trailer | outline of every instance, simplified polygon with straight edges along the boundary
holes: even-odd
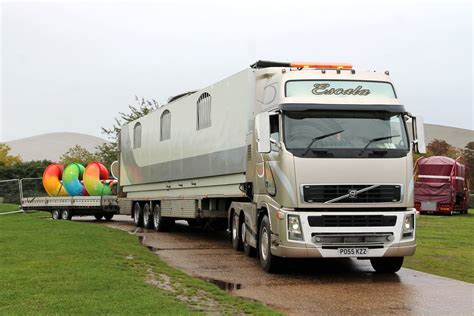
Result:
[[[190,225],[227,226],[234,249],[257,256],[263,269],[270,272],[279,269],[284,258],[346,258],[369,259],[376,272],[395,272],[402,266],[403,258],[414,254],[416,248],[412,153],[425,151],[422,118],[411,115],[400,101],[387,72],[359,71],[346,64],[294,63],[259,61],[250,67],[203,89],[170,98],[169,103],[143,117],[122,126],[120,135],[119,184],[119,213],[131,216],[138,227],[153,228],[158,231],[168,230],[177,219],[186,219]],[[408,133],[407,121],[411,121],[412,131]]]
[[[33,185],[34,189],[29,188],[32,182],[40,182],[43,178],[25,178],[18,181],[18,185],[21,209],[25,211],[36,210],[50,212],[52,219],[57,220],[62,219],[67,220],[71,220],[73,216],[93,216],[98,220],[103,218],[107,220],[111,220],[115,214],[118,214],[118,199],[116,195],[102,196],[48,196],[39,185]]]
[[[462,158],[453,159],[448,157],[440,156],[433,156],[431,157],[421,158],[416,162],[415,169],[415,207],[421,214],[426,213],[437,213],[451,215],[456,213],[461,214],[467,214],[469,206],[470,181],[469,176],[470,172],[466,165],[462,163]]]

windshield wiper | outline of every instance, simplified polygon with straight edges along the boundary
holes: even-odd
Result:
[[[393,136],[380,137],[371,139],[365,146],[358,155],[361,156],[367,149],[372,143],[376,142],[393,138],[401,136],[399,135],[391,135]]]
[[[313,144],[317,141],[334,135],[344,132],[344,130],[342,130],[328,134],[323,135],[313,138],[309,145],[307,147],[302,155],[303,156],[305,156],[310,149]]]

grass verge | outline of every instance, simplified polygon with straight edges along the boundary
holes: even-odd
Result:
[[[15,204],[0,203],[0,214],[3,213],[5,213],[17,211],[19,210],[19,206]]]
[[[263,305],[229,295],[212,284],[193,278],[169,266],[138,243],[136,237],[123,232],[99,225],[93,225],[71,221],[51,221],[48,213],[39,212],[30,214],[16,214],[0,216],[0,314],[149,314],[153,313],[168,314],[210,313],[227,314],[275,314],[275,312]],[[0,204],[0,212],[15,210],[14,206]]]
[[[467,282],[474,283],[474,213],[474,209],[470,209],[467,215],[444,216],[436,215],[421,215],[417,220],[417,248],[415,256],[406,258],[404,267],[451,278]]]

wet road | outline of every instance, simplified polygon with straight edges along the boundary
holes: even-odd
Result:
[[[152,230],[136,229],[129,217],[119,216],[111,222],[102,222],[106,225],[136,234],[143,244],[169,264],[183,270],[189,274],[215,283],[236,295],[260,301],[276,309],[291,315],[322,313],[327,314],[427,314],[431,315],[462,314],[474,315],[474,285],[404,268],[394,275],[380,275],[373,272],[369,262],[346,259],[292,260],[287,262],[288,267],[284,273],[273,275],[263,272],[256,258],[248,258],[241,252],[234,251],[225,232],[209,232],[179,224],[169,233],[157,233]]]

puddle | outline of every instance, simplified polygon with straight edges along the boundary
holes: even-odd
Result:
[[[145,236],[138,236],[139,243],[144,246],[149,250],[152,252],[156,252],[160,250],[162,249],[156,247],[150,246],[145,244],[145,238],[146,240]]]
[[[236,290],[238,290],[242,288],[242,284],[237,283],[233,283],[215,279],[199,277],[198,275],[198,278],[218,286],[221,289],[227,292],[232,292]],[[146,237],[144,236],[138,236],[139,243],[144,246],[149,250],[153,252],[156,252],[162,249],[155,247],[146,245],[145,243]]]
[[[236,290],[238,290],[242,288],[242,284],[237,283],[233,283],[215,279],[197,277],[205,281],[216,285],[221,289],[227,292],[232,292]]]
[[[137,232],[141,232],[141,228],[137,227],[139,228],[135,228],[128,230],[129,233],[133,235],[136,235]]]

